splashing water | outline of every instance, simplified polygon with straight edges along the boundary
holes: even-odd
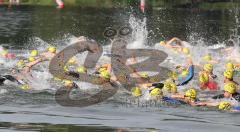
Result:
[[[146,25],[146,18],[145,18],[142,20],[135,18],[132,14],[129,19],[129,23],[133,31],[132,34],[132,38],[134,41],[133,43],[129,44],[127,48],[146,48],[146,45],[144,44],[147,44],[148,31]]]

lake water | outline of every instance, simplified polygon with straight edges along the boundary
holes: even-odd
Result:
[[[224,57],[216,53],[215,49],[234,45],[238,47],[238,25],[239,11],[237,8],[225,10],[205,10],[196,8],[192,9],[170,9],[160,8],[154,9],[143,15],[136,10],[127,8],[108,8],[66,7],[63,11],[52,7],[36,6],[20,6],[9,9],[4,6],[0,6],[0,43],[1,45],[22,56],[27,56],[29,50],[36,49],[43,50],[49,43],[56,45],[60,49],[67,46],[79,36],[86,36],[97,41],[107,49],[107,45],[110,45],[110,41],[103,37],[104,30],[108,27],[112,27],[117,29],[123,26],[132,26],[134,33],[133,38],[135,48],[141,46],[152,47],[161,40],[169,39],[173,37],[178,37],[188,42],[194,47],[191,51],[194,51],[197,59],[207,51],[212,53],[217,58],[226,61]],[[55,102],[54,93],[44,90],[48,89],[49,85],[44,79],[48,79],[52,77],[48,73],[46,64],[38,69],[46,71],[43,72],[36,71],[36,76],[42,79],[35,85],[40,88],[35,92],[27,92],[20,90],[12,84],[0,86],[0,131],[46,131],[50,132],[55,131],[59,132],[96,131],[163,131],[196,132],[209,131],[214,132],[239,131],[240,125],[239,114],[235,113],[220,112],[210,108],[194,108],[187,106],[169,106],[157,104],[143,104],[129,103],[126,90],[122,89],[113,97],[102,103],[84,108],[72,107],[65,107],[61,106]],[[5,74],[9,68],[14,66],[15,62],[2,59],[0,60],[5,64],[1,66],[1,74]],[[218,66],[219,75],[221,75],[222,66]],[[169,61],[176,59],[170,57]]]

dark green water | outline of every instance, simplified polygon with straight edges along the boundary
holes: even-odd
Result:
[[[142,18],[145,16],[129,9],[117,8],[86,8],[70,7],[63,10],[59,10],[52,7],[26,6],[20,6],[9,9],[4,6],[0,6],[0,43],[10,45],[15,47],[21,47],[31,42],[31,38],[38,37],[45,41],[50,43],[63,38],[69,35],[79,36],[84,35],[96,40],[99,42],[104,43],[104,39],[102,34],[106,27],[120,27],[128,24],[129,16],[133,11],[138,18]],[[184,40],[190,41],[191,37],[205,40],[208,45],[216,44],[220,42],[228,40],[233,33],[232,30],[236,28],[236,21],[235,16],[238,17],[238,10],[234,9],[230,10],[213,10],[191,9],[181,9],[165,9],[153,10],[145,14],[147,21],[147,28],[149,32],[148,36],[150,44],[158,42],[162,39],[168,39],[176,36]]]

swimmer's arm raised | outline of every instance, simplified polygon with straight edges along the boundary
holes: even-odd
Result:
[[[178,39],[180,38],[174,37],[170,40],[166,42],[168,43],[165,44],[169,45],[174,42],[177,41],[175,42],[180,42],[181,44],[182,40]],[[181,46],[183,45],[179,44],[177,45]]]

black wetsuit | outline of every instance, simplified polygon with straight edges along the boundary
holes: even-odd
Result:
[[[231,96],[237,101],[240,102],[240,93],[236,93]],[[213,97],[211,98],[213,99],[220,99],[224,98],[224,94],[219,94],[221,95],[217,95]]]
[[[4,83],[4,81],[8,80],[14,82],[18,82],[18,80],[14,77],[11,75],[2,75],[4,76],[0,75],[0,85],[3,85]]]

